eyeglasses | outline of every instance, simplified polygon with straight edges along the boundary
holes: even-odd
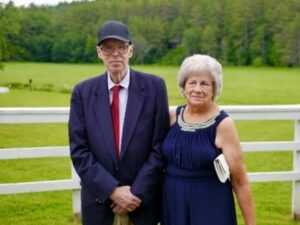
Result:
[[[124,54],[127,53],[129,47],[128,43],[127,45],[122,45],[115,47],[111,45],[101,45],[100,48],[104,55],[111,55],[117,48],[117,52],[120,54]]]

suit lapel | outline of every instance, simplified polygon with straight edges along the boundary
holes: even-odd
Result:
[[[124,155],[128,147],[130,141],[132,137],[141,112],[144,100],[144,88],[143,84],[139,78],[139,76],[135,71],[131,70],[130,71],[130,80],[127,104],[125,116],[123,128],[121,150],[121,160]]]
[[[114,136],[110,109],[109,96],[107,81],[107,74],[103,74],[105,75],[100,76],[100,80],[98,89],[95,92],[94,100],[93,104],[94,108],[94,115],[96,119],[97,124],[100,130],[100,133],[103,137],[104,141],[105,142],[100,144],[106,144],[108,150],[115,162],[117,162],[116,152],[115,149]]]

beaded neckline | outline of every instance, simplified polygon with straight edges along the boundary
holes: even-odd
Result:
[[[220,111],[214,116],[208,120],[204,122],[200,123],[188,123],[183,120],[183,114],[184,108],[181,108],[180,112],[178,116],[178,125],[180,126],[181,130],[190,132],[194,132],[198,129],[203,129],[208,127],[212,125],[216,122],[216,117],[220,115]]]

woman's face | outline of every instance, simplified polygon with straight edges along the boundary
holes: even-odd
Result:
[[[212,103],[213,101],[213,82],[212,78],[209,73],[205,72],[199,72],[201,73],[190,74],[185,83],[183,92],[184,96],[186,99],[188,104],[192,106],[201,106]]]

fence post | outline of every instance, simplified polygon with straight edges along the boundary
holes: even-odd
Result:
[[[73,190],[72,193],[72,199],[73,211],[74,223],[78,223],[77,224],[81,223],[81,199],[80,190]],[[71,162],[71,172],[72,180],[78,180],[80,179]]]
[[[297,181],[293,181],[293,186],[292,205],[292,216],[294,220],[300,220],[300,180],[295,180]],[[300,149],[298,149],[294,151],[294,155],[293,160],[294,158],[293,167],[294,171],[300,172]],[[294,137],[295,141],[300,141],[300,120],[296,120],[295,123]]]

